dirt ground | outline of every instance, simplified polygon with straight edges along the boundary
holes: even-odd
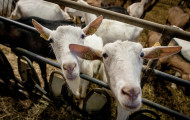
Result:
[[[71,120],[90,119],[87,117],[82,117],[77,111],[66,104],[64,104],[60,107],[58,107],[53,103],[48,101],[47,99],[43,98],[36,102],[27,99],[25,100],[16,99],[11,96],[6,95],[4,96],[0,96],[0,119],[9,120],[26,120],[24,119],[31,120],[41,119],[60,120],[58,119],[65,120]],[[188,116],[190,116],[190,97],[185,95],[184,94],[184,88],[177,85],[177,89],[171,88],[171,83],[155,77],[151,77],[145,85],[143,89],[143,97],[147,99],[162,105],[179,112]],[[144,19],[150,21],[162,24],[166,24],[167,14],[170,7],[176,6],[179,0],[159,0],[157,4],[153,8],[150,12],[147,12]],[[15,74],[19,79],[20,77],[18,70],[16,58],[18,58],[12,53],[10,49],[0,44],[0,48],[2,49],[12,66]],[[162,120],[179,120],[176,118],[162,113],[143,104],[142,109],[147,108],[151,109],[157,112],[160,116]],[[139,39],[144,47],[146,43],[148,30],[144,30]],[[115,120],[116,111],[116,107],[115,101],[111,97],[112,108],[112,112],[111,119]],[[48,73],[48,78],[52,70],[58,70],[58,69],[48,65],[47,69]],[[35,66],[37,73],[41,73],[39,67],[36,63]],[[175,72],[169,69],[163,72],[166,72],[172,74]],[[185,8],[183,9],[186,11],[189,9]],[[40,79],[42,79],[41,77],[40,75]],[[26,107],[30,105],[30,107]],[[189,31],[189,29],[186,30]]]

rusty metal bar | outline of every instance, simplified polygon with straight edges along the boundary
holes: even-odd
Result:
[[[182,31],[175,28],[169,26],[156,23],[141,19],[133,17],[119,13],[118,13],[111,11],[96,7],[92,6],[85,5],[77,3],[72,1],[66,0],[45,0],[47,1],[59,4],[60,5],[64,5],[68,7],[69,7],[83,11],[91,13],[98,15],[102,15],[106,18],[115,20],[119,21],[133,25],[147,29],[155,31],[161,33],[166,30],[167,31],[169,31],[175,35],[174,37],[175,37],[187,40],[188,41],[190,41],[190,32]]]

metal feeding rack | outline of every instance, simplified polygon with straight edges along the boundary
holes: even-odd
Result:
[[[100,8],[79,4],[75,2],[71,1],[63,0],[47,0],[45,1],[53,2],[58,4],[67,6],[72,8],[91,13],[98,15],[103,15],[105,19],[106,18],[116,20],[130,24],[136,26],[162,33],[162,36],[160,40],[161,45],[168,45],[168,44],[174,36],[175,37],[183,39],[189,41],[190,39],[190,33],[188,32],[182,31],[172,27],[144,20],[132,17],[118,13],[107,10]],[[44,89],[40,86],[39,81],[38,75],[37,75],[33,66],[31,60],[44,65],[48,64],[58,68],[60,68],[60,67],[57,63],[45,58],[45,57],[39,55],[25,49],[17,47],[11,47],[12,51],[15,52],[18,57],[19,65],[21,73],[22,73],[23,71],[29,76],[33,76],[31,77],[26,77],[23,73],[23,77],[21,74],[22,82],[18,80],[17,82],[23,86],[27,86],[25,87],[30,89],[27,91],[34,90],[38,90],[35,93],[40,91],[43,94],[47,97],[51,99],[53,97],[48,93],[50,92],[48,83],[47,79],[44,79],[45,85]],[[147,65],[143,67],[142,88],[147,81],[147,80],[150,75],[154,75],[156,76],[185,87],[187,88],[190,87],[190,82],[182,79],[154,69],[156,66],[157,60],[150,60]],[[190,119],[190,117],[165,107],[156,103],[150,101],[144,98],[142,98],[142,103],[162,112],[181,119]],[[29,26],[3,17],[0,17],[0,21],[17,27],[32,32],[37,32],[34,27]],[[110,89],[108,85],[105,83],[97,79],[88,76],[82,73],[81,72],[80,77],[86,80],[87,80],[107,89]],[[84,114],[88,114],[84,111],[81,111],[77,106],[73,105],[77,110]],[[25,64],[21,63],[21,59],[27,62],[28,67],[27,70]],[[46,72],[42,72],[42,76],[47,76]],[[4,57],[0,57],[2,60],[6,59],[2,52],[2,54]],[[46,67],[42,67],[41,69],[43,71],[42,69],[46,69]],[[140,112],[142,111],[138,112],[136,113],[142,113]],[[2,45],[1,41],[0,39],[0,42]],[[74,103],[70,103],[71,105]],[[32,80],[32,85],[31,83]]]

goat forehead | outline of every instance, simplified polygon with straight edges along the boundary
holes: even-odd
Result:
[[[68,26],[59,26],[55,31],[55,33],[54,31],[55,36],[62,38],[63,38],[67,37],[68,39],[71,38],[77,37],[81,35],[82,33],[83,35],[83,32],[81,28],[80,27]]]
[[[50,38],[52,38],[57,45],[64,44],[64,45],[73,44],[82,43],[82,39],[80,38],[83,33],[84,35],[84,33],[80,27],[68,26],[59,26],[56,30],[52,32]]]
[[[103,51],[105,52],[109,52],[109,53],[117,55],[117,54],[119,55],[123,54],[121,55],[126,55],[134,53],[140,53],[141,50],[142,52],[142,45],[139,43],[138,43],[127,41],[121,42],[123,41],[117,41],[113,43],[106,44]]]

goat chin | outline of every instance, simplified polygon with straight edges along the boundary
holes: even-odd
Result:
[[[141,105],[141,100],[135,102],[127,101],[129,102],[124,101],[121,103],[120,103],[122,107],[126,110],[131,112],[136,111],[139,109],[140,109]]]
[[[80,82],[81,80],[79,76],[77,76],[76,79],[71,80],[67,79],[66,80],[67,83],[69,87],[72,92],[76,97],[76,98],[80,98]]]

